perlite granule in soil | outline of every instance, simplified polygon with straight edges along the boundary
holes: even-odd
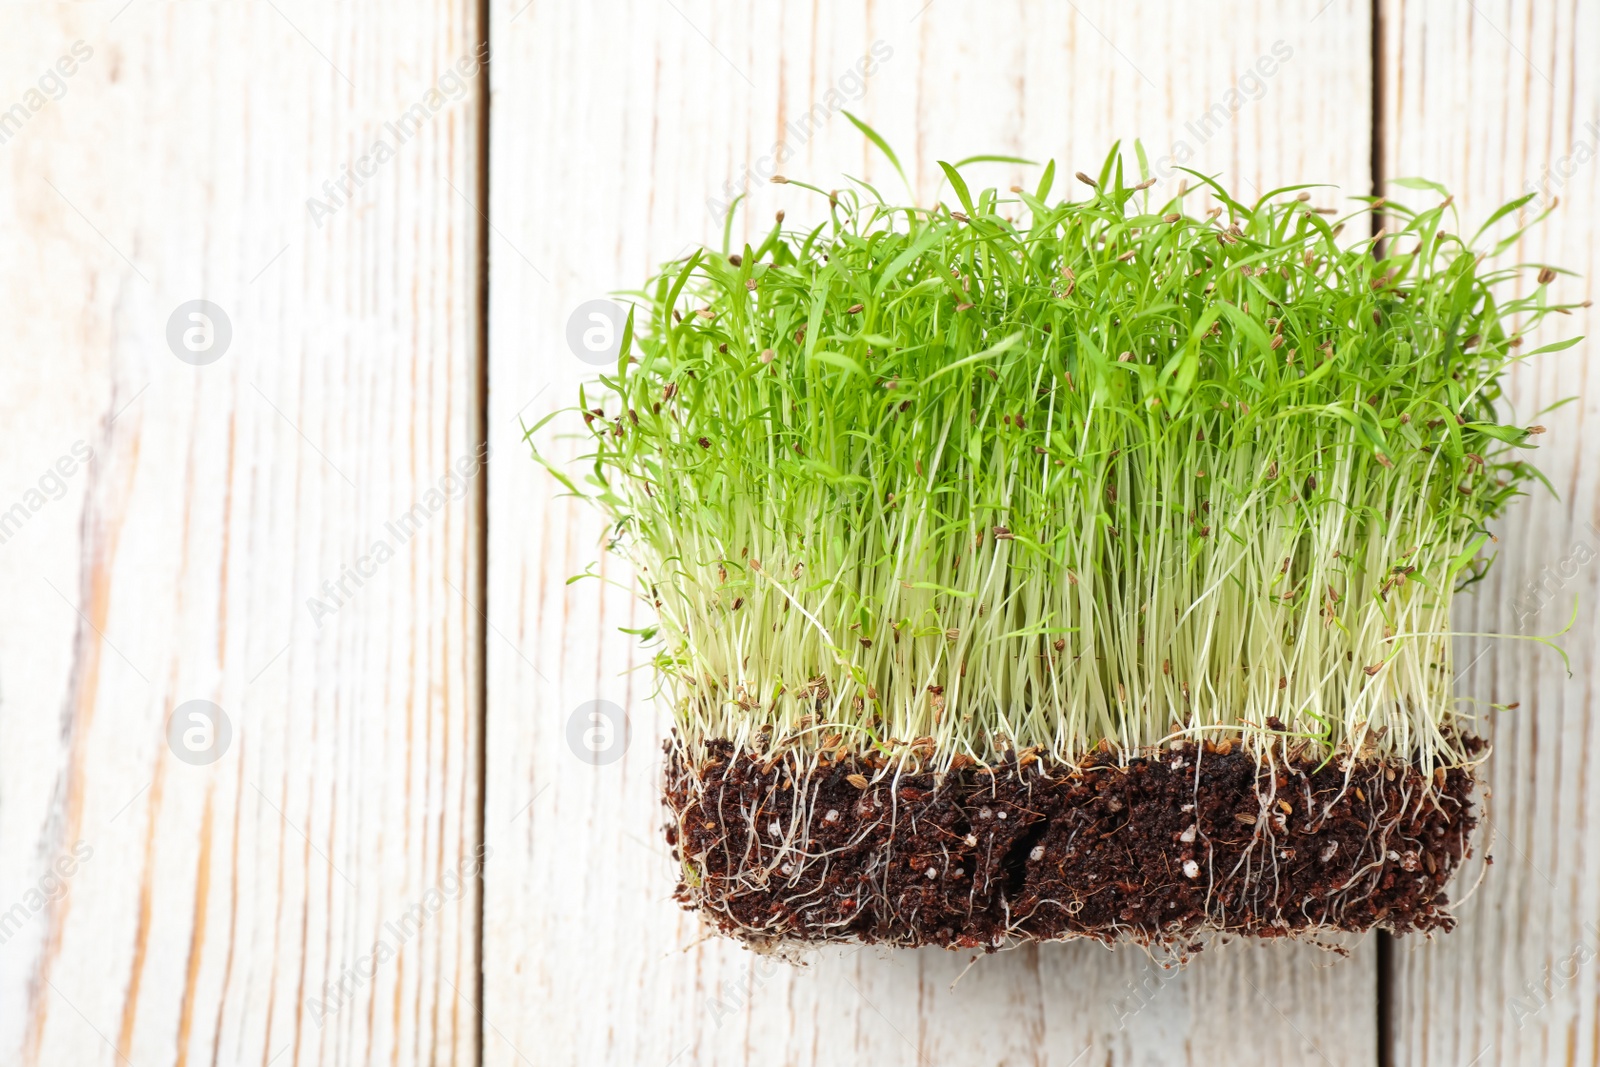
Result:
[[[1149,180],[1128,186],[1115,150],[1098,175],[1053,198],[1053,163],[1032,190],[970,192],[958,169],[944,165],[949,206],[893,206],[862,182],[831,192],[778,177],[813,198],[810,228],[776,222],[755,247],[702,249],[666,265],[634,299],[618,362],[565,416],[591,446],[584,484],[547,465],[611,519],[610,546],[631,561],[640,594],[660,621],[643,633],[676,725],[665,755],[666,832],[682,870],[676,897],[729,935],[759,946],[840,940],[994,948],[1024,940],[1086,937],[1182,947],[1211,933],[1310,937],[1334,931],[1450,929],[1449,880],[1472,846],[1477,706],[1452,693],[1452,599],[1483,575],[1496,549],[1487,524],[1540,475],[1523,459],[1541,427],[1505,422],[1500,383],[1508,365],[1576,342],[1531,349],[1523,340],[1551,310],[1552,267],[1494,267],[1520,233],[1526,196],[1464,239],[1451,199],[1430,182],[1400,182],[1434,205],[1423,210],[1361,197],[1342,215],[1327,187],[1288,186],[1245,205],[1199,173],[1169,202],[1154,203]]]

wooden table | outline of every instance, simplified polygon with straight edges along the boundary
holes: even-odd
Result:
[[[1524,418],[1573,393],[1584,399],[1548,414],[1539,462],[1561,496],[1534,495],[1498,526],[1500,563],[1462,612],[1462,630],[1531,633],[1571,627],[1572,674],[1532,642],[1459,639],[1462,696],[1522,705],[1489,718],[1494,860],[1449,937],[1357,942],[1345,957],[1309,946],[1224,945],[1169,973],[1137,950],[1054,944],[980,959],[942,952],[825,951],[801,970],[773,964],[713,937],[675,906],[656,790],[663,716],[627,628],[646,618],[621,587],[568,579],[599,557],[600,522],[529,460],[520,429],[568,402],[591,369],[566,347],[567,318],[581,302],[631,285],[690,243],[721,239],[717,205],[749,186],[736,237],[815,208],[803,191],[763,181],[775,169],[829,186],[890,171],[840,113],[854,110],[897,146],[921,199],[936,195],[939,160],[1002,152],[1092,171],[1114,139],[1139,137],[1160,167],[1184,161],[1248,190],[1326,179],[1318,200],[1339,204],[1419,173],[1449,184],[1467,226],[1528,188],[1561,206],[1506,256],[1595,270],[1600,166],[1600,0],[983,3],[970,0],[724,4],[693,0],[347,2],[5,4],[0,31],[0,203],[4,208],[0,589],[0,1043],[4,1064],[1098,1064],[1526,1064],[1600,1062],[1600,775],[1591,772],[1600,535],[1587,344],[1513,371],[1509,397]],[[565,740],[571,713],[594,699],[627,709],[627,750],[603,767],[578,759]],[[988,183],[1008,187],[1033,169],[987,163]],[[1559,292],[1581,300],[1590,282],[1572,276]]]

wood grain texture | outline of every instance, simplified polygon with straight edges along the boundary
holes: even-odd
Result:
[[[1371,41],[1366,3],[1230,4],[1226,18],[1205,5],[907,2],[728,6],[683,0],[572,5],[495,0],[491,172],[490,437],[500,457],[491,470],[486,839],[496,851],[485,899],[485,1063],[895,1064],[1376,1063],[1377,1047],[1375,946],[1362,943],[1348,960],[1307,947],[1230,945],[1205,954],[1183,974],[1164,975],[1136,950],[1080,944],[1029,948],[982,959],[953,987],[969,957],[941,952],[827,951],[801,969],[773,965],[707,932],[669,899],[676,874],[660,836],[659,763],[667,713],[652,703],[648,666],[622,628],[646,624],[613,558],[598,564],[602,581],[565,582],[600,557],[601,522],[524,457],[519,428],[568,403],[591,370],[566,348],[567,318],[582,301],[641,283],[654,266],[695,242],[720,242],[721,223],[708,207],[784,140],[783,174],[833,187],[852,174],[891,189],[894,172],[829,104],[830,89],[898,148],[922,203],[937,197],[938,161],[984,152],[1057,159],[1064,176],[1097,167],[1115,138],[1141,136],[1153,160],[1176,154],[1248,192],[1308,179],[1334,182],[1327,200],[1370,190]],[[627,709],[632,741],[620,761],[598,766],[567,746],[568,717],[596,698]],[[764,228],[778,207],[799,221],[817,210],[803,191],[754,181],[734,241]],[[862,84],[847,74],[877,41],[893,51]],[[1268,77],[1240,78],[1279,42],[1288,53]],[[991,164],[988,182],[1005,187],[1036,170]],[[797,133],[790,124],[821,103],[828,116]]]
[[[1577,622],[1562,641],[1572,654],[1572,674],[1566,675],[1558,658],[1525,642],[1459,641],[1462,694],[1480,701],[1521,702],[1519,710],[1487,717],[1494,753],[1489,765],[1494,862],[1476,895],[1460,908],[1460,929],[1434,942],[1396,946],[1392,1029],[1395,1064],[1591,1064],[1599,1062],[1600,852],[1593,843],[1600,818],[1600,780],[1588,763],[1600,746],[1594,678],[1600,581],[1600,505],[1595,489],[1594,427],[1600,412],[1589,344],[1534,359],[1511,372],[1509,398],[1520,418],[1550,427],[1534,459],[1561,494],[1534,493],[1498,524],[1500,562],[1457,622],[1466,631],[1551,634],[1566,624],[1577,601]],[[1600,258],[1600,78],[1593,59],[1600,40],[1600,4],[1587,0],[1535,5],[1482,0],[1474,5],[1388,0],[1383,5],[1383,173],[1392,177],[1421,174],[1444,182],[1456,195],[1466,233],[1503,202],[1535,189],[1561,202],[1553,216],[1506,254],[1507,262],[1549,262],[1580,272],[1551,286],[1558,301],[1589,299]],[[1547,322],[1541,340],[1596,332],[1593,311]],[[1575,394],[1581,401],[1542,416],[1540,409]],[[1426,195],[1393,187],[1394,194],[1420,203]]]
[[[478,843],[477,613],[462,596],[477,589],[473,495],[438,483],[475,442],[478,104],[470,88],[433,108],[424,94],[478,38],[473,4],[134,3],[6,5],[0,16],[0,112],[24,106],[0,141],[0,207],[8,232],[0,294],[7,339],[1,394],[0,514],[13,518],[0,549],[0,820],[0,1063],[49,1065],[467,1063],[477,1058],[477,893],[454,878]],[[221,305],[232,325],[231,346],[207,367],[182,363],[167,346],[167,320],[182,302],[203,297]],[[231,720],[232,742],[206,767],[180,761],[167,744],[167,716],[188,699],[215,701]],[[331,217],[314,217],[307,204],[419,101],[427,118]],[[344,1002],[320,1012],[308,1002],[355,965]],[[386,524],[421,504],[417,528],[398,538]],[[72,76],[41,80],[82,41]],[[64,880],[51,867],[81,842],[79,860]],[[360,963],[382,939],[392,950],[368,972]],[[78,445],[93,458],[51,473]],[[338,609],[320,618],[307,607],[313,596]],[[387,539],[393,558],[361,562]]]

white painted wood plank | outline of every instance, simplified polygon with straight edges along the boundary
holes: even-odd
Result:
[[[1370,45],[1367,5],[1350,1],[1209,6],[1158,3],[1000,4],[969,2],[723,6],[685,0],[557,5],[495,0],[491,172],[491,440],[500,450],[491,478],[487,840],[497,851],[485,898],[486,1063],[548,1063],[1375,1063],[1377,1047],[1373,945],[1345,960],[1307,947],[1233,945],[1205,954],[1187,971],[1164,982],[1136,950],[1054,944],[984,959],[951,991],[968,958],[939,952],[827,951],[807,969],[776,968],[705,931],[669,899],[675,875],[660,835],[659,742],[667,723],[631,638],[616,631],[647,619],[625,589],[565,581],[599,556],[600,523],[519,452],[520,427],[569,402],[590,370],[565,347],[567,317],[582,301],[635,285],[687,244],[721,239],[707,200],[726,200],[725,185],[789,138],[783,174],[837,186],[846,172],[891,188],[894,174],[828,102],[831,88],[896,146],[924,203],[935,197],[939,160],[985,151],[1057,159],[1064,175],[1097,167],[1114,138],[1142,137],[1154,159],[1187,148],[1191,163],[1248,189],[1304,180],[1332,180],[1348,195],[1370,190]],[[597,767],[571,752],[564,736],[572,712],[598,698],[628,709],[632,743],[616,762]],[[754,183],[734,240],[764,228],[780,206],[796,221],[816,209],[799,190]],[[890,52],[864,82],[849,72],[880,40]],[[803,137],[784,129],[819,102],[828,118]],[[1239,78],[1282,43],[1271,77]],[[1004,188],[1025,171],[995,164],[990,181]]]
[[[1564,352],[1536,358],[1512,372],[1508,399],[1520,417],[1549,426],[1534,460],[1561,493],[1558,501],[1542,491],[1519,503],[1498,526],[1500,562],[1457,622],[1461,630],[1549,634],[1565,625],[1577,600],[1577,622],[1562,642],[1573,655],[1570,678],[1556,657],[1524,642],[1463,641],[1457,662],[1470,664],[1458,688],[1477,701],[1522,702],[1519,710],[1488,718],[1495,750],[1488,767],[1495,858],[1480,889],[1460,910],[1459,930],[1432,943],[1402,944],[1396,949],[1392,1027],[1395,1064],[1531,1064],[1600,1062],[1600,994],[1595,961],[1600,955],[1600,860],[1592,830],[1600,816],[1600,780],[1588,764],[1600,745],[1595,686],[1600,540],[1594,428],[1600,409],[1591,371],[1594,347],[1590,341]],[[1422,174],[1443,182],[1456,194],[1465,227],[1479,223],[1498,205],[1534,187],[1562,202],[1553,217],[1506,254],[1506,261],[1549,261],[1582,273],[1551,286],[1556,300],[1588,299],[1600,261],[1600,78],[1592,58],[1600,41],[1600,3],[1584,0],[1548,5],[1490,2],[1467,5],[1386,1],[1383,7],[1385,101],[1383,170],[1392,177]],[[1548,323],[1542,338],[1596,333],[1591,311]],[[1572,394],[1581,401],[1538,418],[1539,409]],[[1395,195],[1415,199],[1423,195],[1395,188]]]
[[[0,371],[0,514],[14,518],[0,546],[0,583],[10,607],[0,623],[0,1052],[4,1064],[366,1063],[472,1062],[477,1054],[477,887],[454,879],[478,843],[477,616],[461,595],[477,589],[472,493],[427,496],[475,440],[477,105],[469,85],[437,80],[475,42],[474,5],[458,0],[405,5],[115,3],[4,6],[0,24],[0,208],[9,235],[0,270],[0,316],[9,335]],[[166,719],[181,701],[215,701],[231,721],[232,741],[214,764],[182,763],[167,746]],[[226,310],[232,342],[209,366],[182,363],[167,346],[168,319],[181,302],[204,297]],[[307,205],[384,136],[387,124],[421,103],[416,130],[327,218]],[[343,1004],[319,1013],[309,1002],[381,941],[395,952],[349,980]],[[325,618],[307,608],[326,582],[345,584]],[[402,538],[385,525],[421,503],[417,529]],[[80,842],[80,858],[64,880],[50,870]],[[361,561],[382,542],[393,554],[385,564]],[[77,57],[70,76],[49,74],[61,56]],[[80,448],[93,457],[52,476]]]

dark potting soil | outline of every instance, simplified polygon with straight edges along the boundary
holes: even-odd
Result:
[[[730,742],[712,741],[694,767],[669,746],[665,803],[673,815],[666,838],[686,864],[675,897],[688,908],[698,908],[725,933],[755,944],[849,940],[994,949],[1010,939],[1043,940],[1074,936],[1178,945],[1208,931],[1268,937],[1383,928],[1398,933],[1452,928],[1444,887],[1465,854],[1477,819],[1470,802],[1474,779],[1467,769],[1435,770],[1431,783],[1406,761],[1294,759],[1211,745],[1164,749],[1121,763],[1113,754],[1095,754],[1077,766],[1014,761],[988,772],[975,767],[868,782],[879,769],[865,761],[824,762],[796,778],[793,762],[735,753]]]

